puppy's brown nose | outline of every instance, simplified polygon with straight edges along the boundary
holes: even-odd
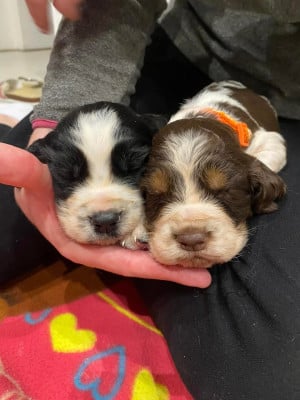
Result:
[[[191,233],[183,233],[176,235],[176,239],[177,241],[184,250],[192,251],[196,251],[204,249],[206,245],[208,235],[204,232],[195,232]]]
[[[120,212],[116,210],[110,209],[112,210],[109,210],[98,212],[94,214],[89,217],[90,222],[93,226],[96,233],[100,234],[104,234],[112,236],[116,235],[119,222],[120,222],[122,212]]]

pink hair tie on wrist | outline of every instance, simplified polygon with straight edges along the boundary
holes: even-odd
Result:
[[[36,119],[32,121],[32,128],[35,129],[40,128],[44,128],[55,129],[58,123],[57,121],[45,119]]]

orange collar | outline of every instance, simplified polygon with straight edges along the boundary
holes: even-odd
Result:
[[[214,115],[217,119],[219,121],[230,126],[235,132],[237,135],[239,142],[242,147],[247,147],[249,146],[252,134],[246,123],[242,122],[239,121],[232,118],[227,114],[225,112],[221,111],[211,108],[206,108],[202,110],[201,111],[201,112],[208,113]]]

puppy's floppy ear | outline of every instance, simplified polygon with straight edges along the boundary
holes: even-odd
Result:
[[[151,135],[152,134],[153,135],[160,129],[167,124],[168,120],[168,119],[166,116],[157,114],[151,114],[147,113],[149,114],[143,114],[142,113],[141,118],[145,124],[149,127]]]
[[[55,152],[54,141],[55,143],[55,131],[51,131],[45,138],[39,139],[32,143],[27,149],[30,152],[38,158],[42,163],[47,164],[52,160]]]
[[[252,204],[252,208],[253,212],[257,214],[273,212],[273,211],[277,210],[278,207],[275,201],[283,197],[286,192],[286,186],[281,177],[275,173],[264,164],[258,160],[254,159],[251,165],[250,170],[250,180],[251,188]]]

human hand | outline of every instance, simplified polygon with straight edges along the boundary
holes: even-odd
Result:
[[[210,285],[211,277],[207,269],[187,269],[180,267],[168,267],[161,265],[154,261],[149,252],[141,251],[133,251],[116,246],[101,247],[94,245],[85,245],[77,243],[66,236],[61,227],[56,215],[51,176],[47,166],[40,163],[37,158],[27,151],[0,142],[0,182],[20,188],[15,190],[16,201],[26,216],[37,228],[46,239],[65,257],[76,263],[109,271],[121,275],[126,276],[173,281],[184,285],[204,288]],[[33,136],[31,141],[46,134],[47,130],[38,130]]]
[[[49,32],[49,4],[50,4],[49,0],[25,0],[30,13],[36,25],[45,33]],[[80,4],[83,0],[53,0],[52,3],[55,8],[65,17],[71,20],[76,20],[80,18]]]

